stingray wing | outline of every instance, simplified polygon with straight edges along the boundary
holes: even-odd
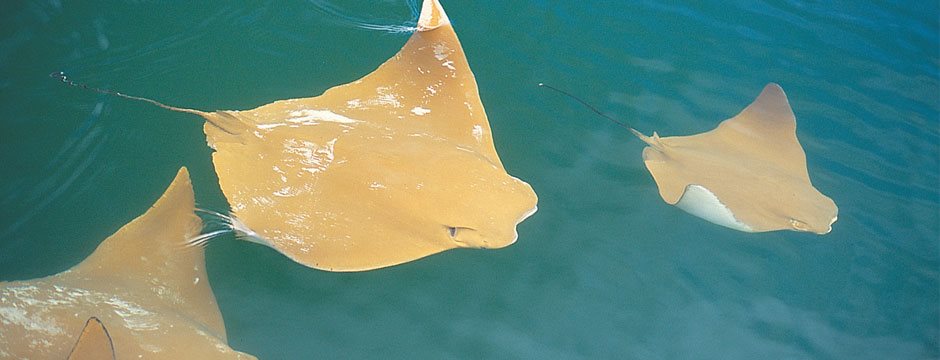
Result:
[[[437,0],[425,1],[418,30],[397,54],[364,78],[332,88],[318,97],[277,101],[249,111],[224,111],[208,114],[205,129],[222,190],[249,236],[310,267],[335,271],[357,271],[398,264],[456,247],[497,248],[516,241],[515,225],[535,211],[536,197],[530,186],[506,173],[497,154],[476,83],[459,41]]]

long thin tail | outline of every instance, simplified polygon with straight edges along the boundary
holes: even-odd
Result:
[[[87,85],[83,83],[79,83],[69,79],[65,73],[60,71],[49,74],[50,77],[59,80],[67,85],[93,91],[103,94],[116,96],[132,100],[146,102],[168,110],[193,114],[201,116],[205,118],[209,113],[203,111],[192,109],[176,107],[164,104],[155,100],[141,97],[133,96],[110,90],[93,87]]]
[[[630,131],[631,133],[642,141],[659,150],[662,150],[662,145],[658,140],[658,135],[654,132],[653,136],[647,136],[625,123],[615,119],[605,114],[592,105],[578,97],[568,92],[544,83],[539,83],[537,86],[547,88],[570,98],[576,101],[589,109],[596,114]]]
[[[222,213],[208,209],[196,208],[195,210],[204,221],[204,227],[201,233],[184,241],[182,245],[186,248],[199,247],[205,246],[212,240],[226,234],[231,233],[238,239],[256,243],[270,247],[272,246],[257,233],[250,229],[243,222],[233,215]]]

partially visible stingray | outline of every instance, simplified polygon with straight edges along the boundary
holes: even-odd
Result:
[[[69,354],[67,360],[114,360],[115,358],[113,343],[107,330],[98,318],[92,317],[87,320],[83,329],[75,345]]]
[[[194,197],[188,173],[183,167],[162,197],[143,215],[132,221],[103,241],[89,257],[74,267],[59,274],[39,279],[0,283],[0,358],[61,359],[77,355],[72,350],[76,334],[83,333],[76,347],[92,354],[102,341],[101,334],[93,322],[83,330],[81,320],[93,317],[108,325],[107,334],[113,342],[114,353],[121,359],[254,359],[254,357],[231,349],[227,344],[224,324],[206,275],[203,247],[184,247],[187,240],[201,231],[202,221],[194,213]]]
[[[827,234],[837,218],[838,209],[833,201],[818,191],[811,183],[807,169],[805,154],[796,136],[796,120],[785,94],[779,85],[772,83],[766,86],[756,100],[737,115],[720,123],[717,128],[704,133],[688,136],[661,137],[656,133],[648,136],[593,109],[597,113],[627,128],[648,145],[643,151],[644,162],[658,185],[661,196],[665,202],[713,223],[746,232],[762,232],[780,230],[791,230]],[[539,84],[569,96],[573,96],[556,88]]]
[[[537,196],[529,185],[507,173],[497,154],[488,120],[479,96],[476,81],[446,13],[437,0],[427,0],[423,3],[416,30],[401,50],[372,73],[356,81],[329,89],[317,97],[277,101],[251,110],[206,112],[169,106],[147,99],[97,89],[93,90],[149,102],[168,109],[203,116],[208,144],[215,149],[213,160],[221,188],[232,209],[231,227],[242,237],[271,247],[303,265],[330,271],[361,271],[399,264],[454,248],[502,248],[517,241],[516,225],[536,211]],[[52,74],[73,85],[84,86],[70,82],[61,74]]]

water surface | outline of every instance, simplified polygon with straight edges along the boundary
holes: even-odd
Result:
[[[940,357],[940,8],[936,1],[900,2],[709,1],[682,5],[627,1],[599,2],[528,0],[491,2],[443,0],[477,78],[503,163],[509,172],[531,183],[540,197],[539,212],[519,226],[520,240],[507,249],[452,251],[400,266],[368,273],[336,274],[305,268],[269,249],[224,237],[208,246],[208,267],[233,347],[265,359],[340,358],[931,359]],[[34,278],[67,269],[88,255],[101,240],[151,205],[181,165],[190,167],[201,207],[226,210],[198,118],[63,86],[46,76],[59,69],[82,81],[188,108],[247,109],[279,99],[310,96],[365,75],[397,51],[409,35],[361,29],[357,24],[406,25],[414,20],[408,1],[131,1],[3,1],[0,10],[0,280]],[[570,101],[535,87],[540,81],[574,91],[609,114],[646,132],[680,136],[709,130],[747,105],[768,81],[780,83],[790,97],[814,185],[838,203],[841,217],[827,236],[785,232],[745,234],[715,226],[663,203],[639,155],[644,144]]]

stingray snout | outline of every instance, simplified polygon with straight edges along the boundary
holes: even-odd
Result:
[[[462,248],[475,248],[484,249],[489,248],[490,241],[475,229],[470,227],[456,226],[445,226],[448,237]]]
[[[507,247],[515,243],[518,238],[518,225],[537,211],[537,199],[532,191],[530,200],[525,202],[508,202],[501,204],[493,204],[491,208],[481,209],[476,215],[463,220],[468,220],[473,226],[468,226],[444,225],[445,234],[453,243],[462,248],[495,249]],[[526,189],[530,189],[526,183]]]
[[[791,218],[790,220],[790,224],[793,230],[798,231],[807,232],[811,232],[820,235],[824,235],[829,233],[832,229],[832,225],[837,221],[838,217],[837,215],[833,215],[829,221],[825,224],[821,223],[814,225],[808,223],[800,220]]]

